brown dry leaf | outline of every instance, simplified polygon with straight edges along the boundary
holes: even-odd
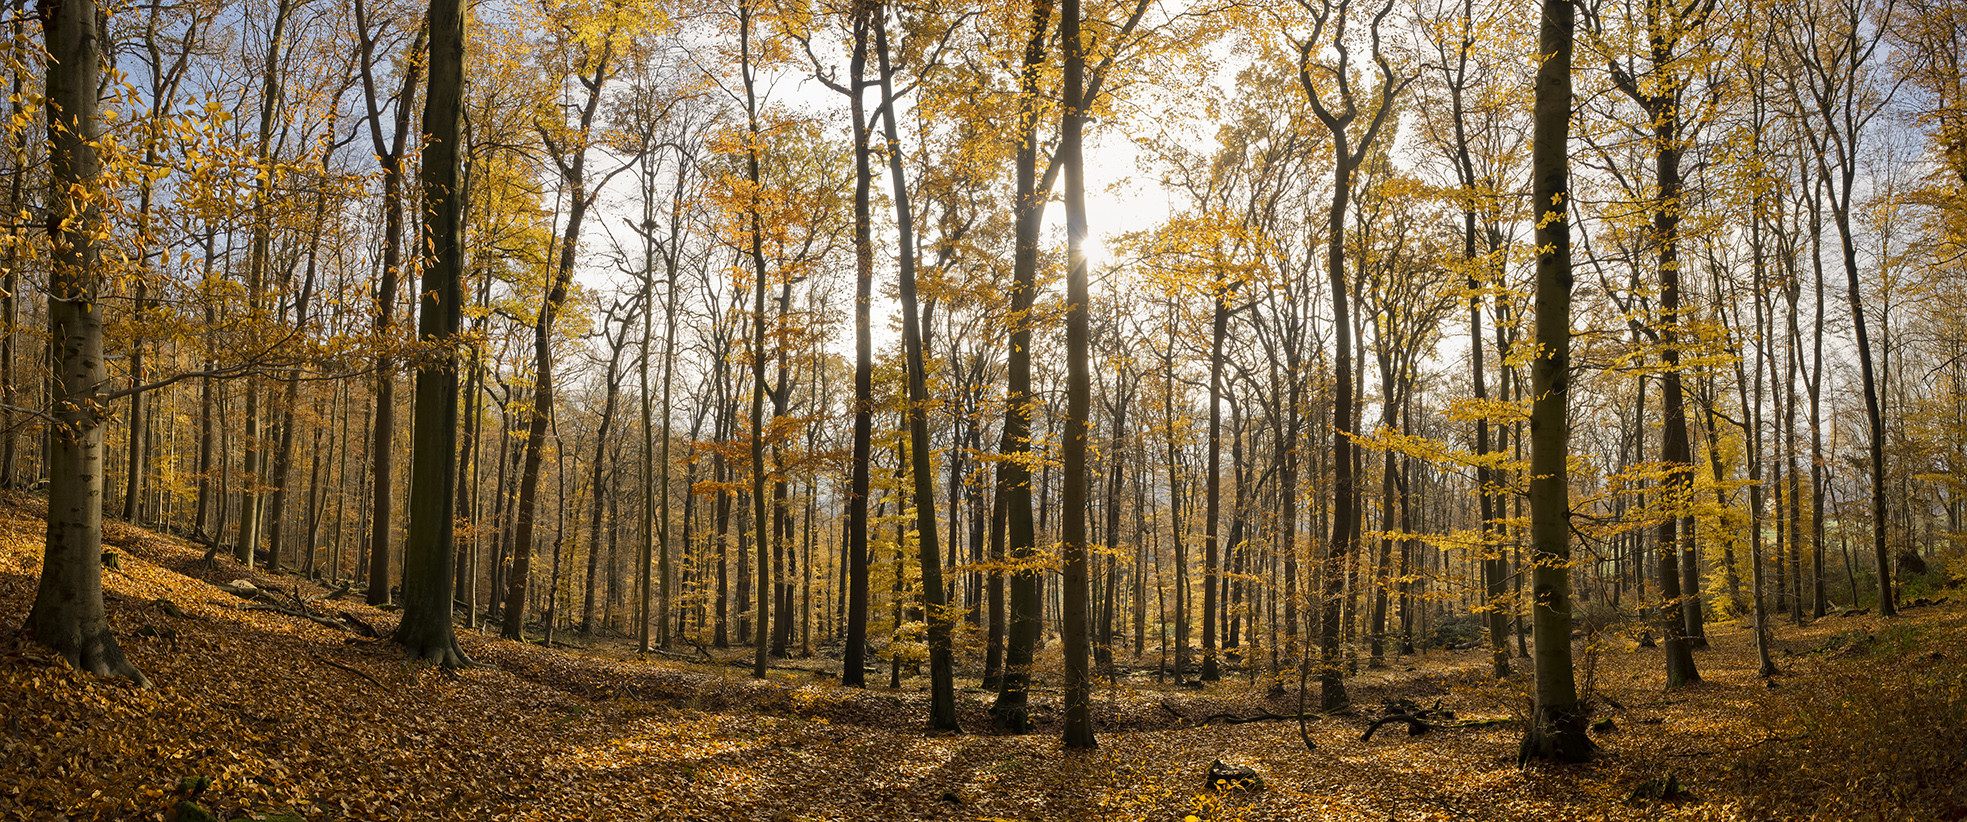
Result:
[[[1901,820],[1967,815],[1961,752],[1967,745],[1967,679],[1959,655],[1967,619],[1954,607],[1927,608],[1901,620],[1841,619],[1781,632],[1784,673],[1776,690],[1756,679],[1746,632],[1718,625],[1700,658],[1705,684],[1664,693],[1657,651],[1609,654],[1598,673],[1600,714],[1615,720],[1601,760],[1587,766],[1518,769],[1515,724],[1358,738],[1373,712],[1312,722],[1317,751],[1305,752],[1290,721],[1192,727],[1176,719],[1296,709],[1226,681],[1198,694],[1136,681],[1099,691],[1100,749],[1067,756],[1043,707],[1039,735],[927,737],[925,698],[917,691],[842,689],[815,675],[779,671],[770,682],[749,681],[738,668],[637,659],[609,645],[578,652],[507,643],[466,631],[461,643],[483,666],[453,678],[405,662],[392,647],[270,611],[248,611],[207,584],[247,574],[230,566],[206,573],[198,548],[123,525],[110,528],[124,570],[106,577],[111,617],[130,656],[158,687],[148,691],[75,673],[36,645],[8,643],[0,670],[0,819],[163,819],[182,776],[211,776],[206,806],[233,819],[282,812],[313,819],[346,819],[1177,820],[1838,819],[1863,811]],[[1452,709],[1462,718],[1507,717],[1525,703],[1526,680],[1487,682],[1480,651],[1400,658],[1392,669],[1362,671],[1351,687],[1363,706],[1398,697]],[[28,497],[0,503],[0,613],[25,614],[38,572],[41,526]],[[1216,795],[1201,791],[1207,763],[1218,758],[1255,766],[1267,784],[1258,793]],[[1672,771],[1699,801],[1627,804],[1635,786]],[[1891,640],[1857,657],[1811,652],[1861,629]],[[961,693],[966,727],[984,729],[988,693]],[[386,631],[391,614],[341,603]],[[260,576],[257,582],[288,589],[296,578]],[[183,617],[153,605],[158,598],[175,602]]]

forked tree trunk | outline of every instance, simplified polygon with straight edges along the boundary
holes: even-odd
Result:
[[[610,31],[590,75],[579,80],[589,93],[578,122],[580,146],[551,146],[563,183],[569,188],[571,204],[562,236],[556,270],[533,325],[535,380],[515,514],[513,556],[500,635],[508,640],[523,640],[527,588],[536,518],[536,505],[545,438],[551,418],[555,392],[551,335],[573,277],[582,224],[593,199],[585,174],[586,142],[602,97],[601,93],[612,56],[612,35]]]
[[[390,141],[385,143],[373,69],[374,41],[367,26],[365,3],[357,2],[355,8],[362,49],[360,66],[368,112],[372,147],[383,170],[383,244],[380,281],[377,287],[375,329],[379,336],[388,337],[392,332],[397,290],[402,274],[403,195],[403,156],[410,125],[410,104],[423,62],[416,59],[431,33],[423,29],[413,42],[402,88],[397,96]],[[395,361],[385,342],[384,352],[377,360],[376,383],[376,408],[373,433],[373,515],[369,537],[369,585],[366,601],[374,606],[388,603],[391,598],[390,548],[393,517],[393,463],[395,420]]]

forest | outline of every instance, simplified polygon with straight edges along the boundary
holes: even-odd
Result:
[[[1372,819],[1967,819],[1967,184],[1967,2],[1957,0],[1020,0],[978,5],[909,0],[18,0],[6,4],[0,329],[0,815],[8,819]]]

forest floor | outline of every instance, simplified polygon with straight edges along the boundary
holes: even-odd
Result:
[[[1601,753],[1590,765],[1518,767],[1515,758],[1529,677],[1492,682],[1481,650],[1407,656],[1349,681],[1358,711],[1311,720],[1308,752],[1294,722],[1193,725],[1212,713],[1295,712],[1295,698],[1266,699],[1242,677],[1197,690],[1129,681],[1096,692],[1100,748],[1087,754],[1062,751],[1049,690],[1036,692],[1038,734],[990,736],[980,689],[960,691],[967,736],[929,736],[920,680],[895,689],[846,689],[792,664],[761,683],[737,666],[635,658],[617,643],[553,650],[461,631],[462,647],[482,665],[454,674],[408,662],[391,644],[273,610],[255,610],[212,584],[247,577],[288,600],[331,593],[297,577],[245,571],[225,560],[208,569],[198,546],[114,523],[104,542],[120,556],[104,577],[110,617],[125,650],[155,685],[147,690],[74,672],[48,652],[0,627],[0,819],[170,819],[183,778],[209,777],[199,801],[221,819],[610,820],[1210,820],[1965,819],[1967,805],[1967,603],[1941,602],[1899,618],[1831,617],[1801,627],[1775,619],[1778,677],[1758,680],[1748,632],[1731,622],[1712,626],[1712,647],[1696,653],[1704,682],[1667,692],[1659,653],[1621,638],[1588,655],[1580,643],[1580,678],[1609,729],[1593,732]],[[42,552],[38,499],[0,496],[0,618],[17,625],[30,607]],[[1502,720],[1410,736],[1397,724],[1361,741],[1382,700],[1399,698],[1452,709],[1461,721]],[[1204,789],[1204,773],[1213,759],[1254,767],[1265,782],[1261,791],[1217,794]],[[396,617],[350,597],[310,601],[310,611],[336,622],[344,613],[387,634]],[[1647,785],[1671,775],[1684,790],[1663,800]]]

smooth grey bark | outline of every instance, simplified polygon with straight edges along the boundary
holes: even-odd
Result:
[[[101,250],[95,239],[102,230],[98,106],[101,34],[94,0],[62,0],[43,4],[40,13],[47,53],[46,110],[50,185],[48,199],[50,254],[48,315],[52,361],[52,425],[47,447],[49,476],[45,549],[35,599],[22,631],[27,637],[56,651],[70,666],[99,675],[126,677],[147,688],[148,680],[125,656],[109,625],[102,589],[103,420],[101,387],[108,377],[103,358],[103,318],[99,299]]]

